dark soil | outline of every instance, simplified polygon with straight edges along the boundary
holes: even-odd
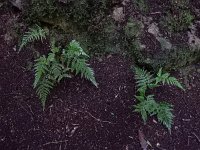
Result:
[[[7,26],[8,19],[15,17],[12,12],[1,9],[0,12],[0,149],[5,150],[25,150],[41,150],[39,149],[52,150],[64,149],[73,150],[101,150],[105,149],[112,150],[140,150],[141,148],[138,136],[138,129],[142,130],[146,138],[151,144],[150,149],[173,150],[200,150],[200,85],[200,73],[193,71],[190,75],[190,81],[191,89],[184,92],[172,87],[161,87],[155,90],[155,94],[158,100],[166,101],[174,105],[174,123],[171,134],[167,130],[164,126],[157,122],[155,118],[150,118],[145,126],[139,114],[135,113],[131,108],[136,102],[134,97],[135,91],[135,83],[133,74],[130,69],[131,63],[127,58],[119,55],[109,55],[99,59],[95,58],[91,60],[91,65],[94,69],[99,86],[97,89],[87,81],[77,77],[70,80],[65,80],[53,90],[48,99],[45,111],[43,111],[40,102],[33,89],[32,85],[34,77],[33,71],[27,69],[28,62],[33,62],[33,56],[32,52],[25,50],[19,53],[16,52],[17,41],[14,39],[9,42],[5,40],[5,36],[8,31]],[[200,69],[200,65],[195,65],[195,70]]]

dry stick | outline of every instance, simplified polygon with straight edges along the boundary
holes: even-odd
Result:
[[[200,138],[193,132],[191,133],[195,136],[199,143],[200,143]]]
[[[151,13],[150,14],[150,15],[161,14],[161,12],[153,12]]]
[[[187,146],[191,145],[190,144],[190,140],[191,136],[188,136]]]
[[[86,111],[85,112],[87,113],[93,118],[98,121],[101,122],[103,122],[111,124],[116,124],[109,121],[104,121],[100,119],[95,117],[90,113]]]
[[[56,144],[68,142],[68,140],[65,140],[61,141],[56,141],[48,142],[42,145],[45,146],[51,144]]]

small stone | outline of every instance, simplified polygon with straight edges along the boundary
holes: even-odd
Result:
[[[112,58],[112,55],[108,55],[107,58],[107,59]]]
[[[153,24],[149,25],[148,32],[152,34],[156,37],[159,36],[160,32],[159,34],[159,29],[156,23],[151,23]]]
[[[160,147],[160,143],[157,143],[156,146],[159,147]]]
[[[160,42],[161,46],[161,47],[163,50],[167,49],[171,49],[172,47],[172,45],[169,40],[166,39],[162,37],[156,37],[156,39]]]
[[[16,46],[14,46],[13,49],[15,52],[17,50]]]
[[[113,12],[113,15],[112,16],[115,21],[119,22],[123,22],[125,17],[125,15],[123,7],[116,7]]]
[[[101,58],[99,58],[98,61],[101,62],[104,60]]]
[[[142,44],[140,44],[140,48],[143,49],[147,48],[146,47],[146,45]]]
[[[200,69],[197,69],[197,72],[200,73]]]
[[[153,122],[157,124],[157,121],[153,119]]]

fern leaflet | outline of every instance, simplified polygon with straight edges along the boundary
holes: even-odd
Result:
[[[34,88],[36,88],[37,85],[40,80],[43,76],[44,74],[45,76],[45,74],[48,70],[47,60],[45,56],[43,56],[41,57],[36,60],[36,64],[34,65],[35,73],[35,80],[33,86],[34,84]]]
[[[50,69],[53,76],[53,79],[57,80],[62,73],[63,67],[61,64],[55,62],[52,64]]]
[[[170,77],[166,79],[166,83],[169,85],[173,85],[178,87],[183,90],[185,90],[179,81],[174,77]]]
[[[171,128],[171,126],[173,122],[172,105],[165,103],[161,103],[160,103],[158,108],[157,106],[157,117],[159,121],[165,125],[168,129],[169,131]]]
[[[52,83],[49,79],[44,78],[44,79],[40,81],[40,82],[37,86],[37,91],[36,89],[37,94],[39,97],[41,101],[43,108],[44,110],[46,101],[48,95],[49,95],[51,89],[52,89],[54,85],[53,81]]]
[[[20,52],[22,48],[28,44],[28,43],[33,42],[37,40],[41,40],[41,41],[46,38],[47,34],[48,34],[45,30],[40,27],[41,26],[36,25],[34,28],[30,28],[28,32],[26,32],[22,39],[21,45],[20,46],[19,50]]]
[[[70,58],[79,57],[80,56],[84,56],[89,57],[83,50],[79,43],[77,41],[73,40],[74,41],[71,41],[68,47],[68,49],[67,53]]]
[[[98,86],[94,76],[94,72],[92,68],[90,68],[86,62],[86,60],[84,59],[74,59],[72,62],[71,69],[72,67],[72,71],[75,70],[75,73],[76,75],[80,73],[81,75],[81,77],[83,77],[91,81],[96,87]]]
[[[157,77],[155,78],[156,82],[155,84],[159,84],[157,83],[162,82],[163,86],[166,82],[168,85],[178,86],[177,87],[183,90],[185,90],[178,80],[174,77],[171,77],[169,73],[162,73],[162,68],[160,68],[157,74]]]
[[[136,83],[138,87],[142,87],[146,86],[151,83],[152,83],[153,79],[152,80],[152,75],[150,73],[143,69],[135,67],[135,79],[137,80]]]
[[[145,100],[146,101],[143,101],[139,103],[136,105],[135,106],[135,111],[141,113],[142,118],[144,122],[145,124],[147,120],[147,118],[148,115],[152,115],[156,114],[156,112],[157,106],[158,106],[153,97],[153,95],[148,95]]]

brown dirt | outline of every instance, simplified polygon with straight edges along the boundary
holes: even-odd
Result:
[[[131,64],[128,59],[118,55],[113,55],[110,57],[103,57],[102,60],[95,58],[91,61],[91,65],[94,69],[99,86],[98,90],[87,81],[83,80],[78,77],[71,80],[65,80],[53,90],[48,100],[46,110],[43,112],[39,101],[32,86],[34,76],[32,70],[27,70],[27,62],[33,62],[33,56],[31,52],[26,50],[19,53],[15,52],[16,40],[9,42],[5,42],[5,35],[8,31],[6,25],[8,20],[13,17],[13,13],[2,9],[0,12],[0,104],[0,149],[5,150],[25,149],[32,150],[42,149],[49,150],[65,149],[74,150],[84,149],[87,150],[101,150],[105,149],[112,150],[141,150],[138,134],[140,128],[152,146],[150,149],[185,150],[199,150],[200,148],[200,90],[200,74],[194,71],[191,75],[190,79],[191,89],[184,92],[172,87],[161,87],[155,90],[155,94],[158,100],[170,102],[174,105],[174,113],[175,117],[171,135],[160,123],[156,123],[155,118],[150,118],[145,126],[138,114],[133,112],[130,107],[136,103],[134,98],[135,90],[135,83],[133,74],[129,68]],[[195,68],[200,70],[200,65],[196,65]],[[159,142],[160,147],[157,146]]]

